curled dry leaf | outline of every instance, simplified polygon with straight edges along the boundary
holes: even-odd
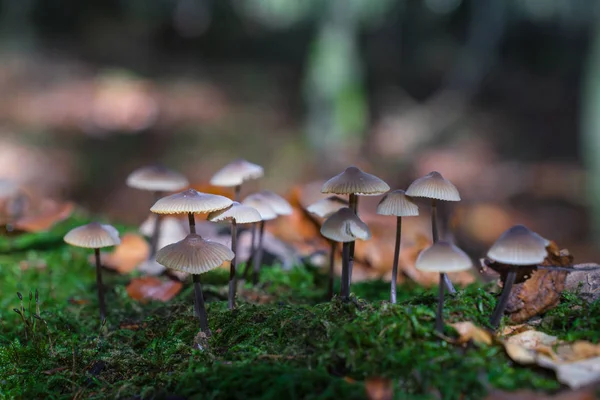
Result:
[[[16,229],[27,232],[39,232],[48,230],[57,223],[67,219],[72,213],[74,209],[74,204],[70,202],[58,202],[48,199],[43,199],[31,213],[24,215],[15,221],[14,225]]]
[[[391,380],[386,378],[378,377],[370,377],[365,380],[365,389],[368,400],[393,400],[393,385]]]
[[[507,353],[513,360],[522,364],[534,364],[536,361],[539,354],[543,354],[555,356],[552,347],[557,342],[557,337],[545,334],[545,333],[532,330],[529,330],[510,337],[504,341],[504,345]]]
[[[102,262],[104,266],[123,274],[128,273],[136,269],[138,265],[147,260],[150,249],[149,245],[144,238],[139,235],[131,233],[126,233],[121,238],[121,243],[116,247],[114,251],[103,255]]]
[[[468,321],[452,323],[451,326],[459,333],[459,338],[455,340],[454,344],[463,344],[472,341],[479,344],[491,345],[493,340],[490,332],[474,325],[472,322]]]
[[[163,281],[155,277],[142,277],[140,278],[135,278],[127,285],[126,290],[129,296],[134,299],[140,301],[157,300],[166,302],[172,299],[182,288],[182,283],[170,280],[168,281]]]

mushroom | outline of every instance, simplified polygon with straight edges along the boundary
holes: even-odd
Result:
[[[431,199],[432,208],[431,212],[432,230],[432,235],[434,244],[439,240],[439,236],[437,222],[437,200],[448,201],[460,201],[461,199],[458,190],[450,181],[446,179],[437,171],[433,171],[425,176],[417,179],[410,185],[406,191],[406,195],[412,197],[421,197]],[[455,293],[456,291],[448,276],[444,272],[443,277],[445,285],[450,293]]]
[[[345,301],[349,300],[351,279],[349,279],[350,250],[350,246],[356,239],[367,240],[371,237],[371,233],[368,227],[356,214],[351,208],[344,207],[329,216],[322,225],[320,231],[323,236],[333,241],[343,243],[342,258],[341,298]]]
[[[208,220],[215,222],[227,221],[231,221],[231,249],[234,254],[234,257],[231,261],[229,282],[228,305],[229,309],[235,308],[236,276],[236,258],[235,254],[237,254],[237,224],[242,224],[255,223],[262,220],[259,212],[255,209],[251,207],[243,205],[235,201],[230,208],[224,210],[212,212],[208,216]]]
[[[96,265],[96,274],[97,290],[100,312],[100,321],[104,321],[106,314],[104,295],[104,289],[102,283],[100,248],[114,246],[120,244],[119,232],[113,226],[106,224],[101,224],[97,222],[92,223],[74,228],[67,233],[64,237],[64,241],[69,244],[77,247],[90,248],[94,249]]]
[[[161,216],[161,226],[156,245],[157,249],[161,249],[167,245],[174,243],[181,240],[187,236],[188,230],[186,226],[180,218],[169,216]],[[166,268],[156,262],[154,258],[152,258],[147,260],[138,266],[138,270],[146,274],[154,275],[158,275],[164,272]],[[156,220],[160,215],[152,213],[140,226],[139,231],[143,236],[151,237],[154,233],[154,228]]]
[[[349,207],[358,215],[358,195],[372,196],[376,195],[380,195],[390,190],[389,185],[379,178],[373,175],[364,172],[355,166],[351,166],[341,173],[331,178],[322,185],[321,193],[349,195]],[[354,242],[351,242],[349,250],[349,266],[348,279],[351,280],[354,255]]]
[[[241,185],[246,181],[260,178],[264,176],[264,169],[259,165],[251,163],[243,159],[237,159],[228,164],[214,174],[209,183],[214,186],[229,187],[234,187],[234,200],[239,202],[240,200]]]
[[[134,170],[127,178],[126,185],[132,188],[154,192],[155,201],[162,197],[165,192],[172,192],[183,189],[189,185],[187,178],[181,174],[173,170],[167,168],[161,165],[151,165]],[[156,253],[158,238],[160,233],[161,223],[161,219],[158,215],[155,220],[150,242],[150,248],[149,259],[152,259]]]
[[[348,202],[345,200],[337,196],[329,196],[310,205],[305,209],[310,213],[322,218],[327,218],[340,209],[344,207],[348,207]],[[328,239],[330,243],[329,272],[328,270],[328,299],[332,299],[333,295],[334,270],[335,254],[337,243],[336,241]]]
[[[188,273],[193,275],[194,290],[195,296],[195,313],[199,320],[201,331],[210,337],[210,332],[201,284],[199,275],[218,267],[225,262],[233,259],[235,255],[228,247],[219,243],[206,240],[194,233],[191,233],[181,241],[168,245],[158,251],[156,258],[157,262],[168,268]]]
[[[408,197],[406,195],[404,190],[396,190],[386,194],[377,206],[377,214],[384,215],[392,215],[396,216],[396,232],[391,284],[390,302],[395,305],[396,301],[396,293],[399,255],[401,240],[401,231],[402,217],[411,216],[418,216],[419,214],[418,206]]]
[[[252,248],[254,249],[254,253],[251,252],[253,268],[253,284],[258,284],[258,277],[262,260],[264,229],[266,221],[275,219],[278,215],[272,207],[270,202],[263,196],[257,193],[255,193],[246,197],[242,202],[242,204],[253,208],[257,210],[261,216],[261,219],[259,223],[258,243],[255,249],[254,245],[256,234],[256,224],[254,224],[252,236]]]
[[[541,236],[522,225],[517,225],[510,228],[501,235],[488,251],[487,256],[491,260],[508,265],[509,269],[504,280],[502,292],[490,319],[490,323],[493,328],[497,328],[507,305],[511,289],[515,281],[518,269],[528,268],[529,270],[533,269],[536,265],[542,263],[547,256],[547,252],[546,248],[549,242]]]
[[[438,304],[436,316],[435,328],[437,332],[443,333],[443,320],[444,284],[444,274],[450,272],[456,272],[470,269],[472,266],[472,262],[468,255],[462,250],[453,244],[443,241],[438,241],[420,253],[416,261],[415,267],[419,270],[429,272],[436,272],[440,273],[438,293]]]

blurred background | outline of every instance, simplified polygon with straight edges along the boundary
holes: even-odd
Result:
[[[386,180],[392,188],[406,188],[414,178],[436,169],[458,186],[464,201],[453,207],[448,226],[465,247],[479,251],[513,223],[524,223],[570,250],[579,262],[599,260],[600,216],[600,2],[592,0],[6,0],[0,2],[0,177],[15,181],[44,197],[72,200],[95,213],[133,225],[145,219],[151,196],[124,186],[127,175],[136,168],[156,161],[185,173],[194,184],[203,184],[224,164],[240,156],[265,167],[266,177],[257,185],[284,194],[298,185],[330,177],[352,163]],[[373,211],[379,198],[362,203],[365,210]]]

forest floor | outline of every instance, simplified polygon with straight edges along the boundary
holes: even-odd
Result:
[[[198,337],[198,321],[193,315],[192,288],[188,281],[173,301],[142,303],[129,297],[125,286],[132,277],[104,271],[108,314],[105,325],[99,324],[94,268],[88,263],[89,251],[66,246],[61,239],[65,232],[82,222],[77,216],[56,226],[51,232],[0,238],[0,398],[16,398],[237,399],[385,399],[386,385],[390,384],[394,399],[481,399],[502,391],[529,389],[551,394],[565,389],[550,370],[514,364],[500,344],[454,344],[433,333],[437,289],[400,285],[398,304],[389,304],[389,283],[373,280],[352,285],[353,301],[346,304],[338,300],[325,301],[326,278],[318,269],[304,266],[285,271],[275,267],[264,268],[257,288],[245,283],[238,297],[238,308],[230,312],[223,295],[226,291],[227,271],[215,270],[202,276],[212,334],[210,338]],[[584,339],[596,343],[600,341],[600,302],[588,304],[572,293],[563,293],[560,306],[546,314],[536,329],[569,341]],[[491,285],[474,284],[447,298],[445,313],[446,322],[470,321],[484,328],[496,302]],[[379,386],[383,397],[367,394],[368,386]],[[457,337],[457,332],[447,324],[445,337]],[[39,294],[40,320],[36,317],[35,291]],[[24,319],[13,310],[24,308]]]

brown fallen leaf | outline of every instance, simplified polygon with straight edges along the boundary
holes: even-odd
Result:
[[[77,305],[83,305],[88,304],[91,302],[87,299],[73,298],[69,298],[68,301],[70,304]]]
[[[182,288],[182,283],[170,280],[168,281],[163,281],[155,277],[142,277],[140,278],[135,278],[127,285],[126,290],[129,296],[133,299],[143,302],[150,300],[158,300],[164,302],[171,300]]]
[[[110,253],[103,254],[102,261],[103,266],[123,274],[125,274],[135,270],[138,265],[147,260],[150,251],[150,247],[146,240],[139,235],[132,233],[126,233],[121,238],[121,243]]]
[[[368,400],[393,400],[393,385],[391,380],[386,378],[378,377],[370,377],[365,380],[365,389]]]
[[[74,209],[74,204],[71,202],[58,202],[48,199],[42,199],[34,210],[29,214],[23,216],[15,221],[14,224],[15,228],[21,231],[30,232],[38,232],[48,230],[57,223],[67,219],[72,213]]]
[[[558,337],[545,334],[545,333],[532,330],[529,330],[510,337],[503,342],[504,346],[507,353],[511,359],[522,364],[532,364],[536,363],[539,354],[543,353],[547,355],[552,354],[552,357],[556,357],[551,347],[556,343]]]
[[[491,345],[493,340],[490,332],[479,327],[469,321],[466,321],[449,324],[459,333],[459,338],[455,340],[454,344],[463,344],[472,341],[476,343],[481,344]]]
[[[120,329],[129,330],[137,330],[144,329],[147,327],[147,323],[139,323],[122,322],[119,326]]]

